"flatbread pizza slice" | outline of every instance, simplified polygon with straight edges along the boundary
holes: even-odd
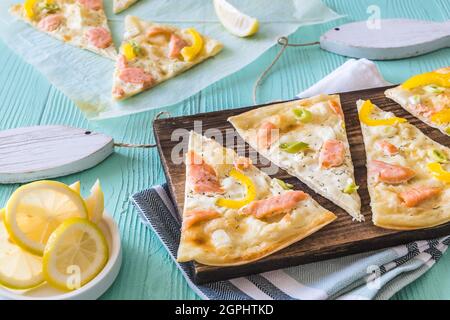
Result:
[[[113,10],[115,14],[117,14],[127,9],[138,1],[140,0],[114,0],[113,3]]]
[[[320,95],[307,99],[275,104],[252,110],[228,119],[243,139],[253,148],[276,165],[296,177],[316,192],[330,200],[348,212],[355,220],[360,221],[364,220],[361,210],[361,203],[354,177],[354,169],[345,127],[345,120],[338,95]]]
[[[118,101],[132,96],[154,87],[158,84],[176,76],[220,52],[223,47],[221,43],[197,32],[194,28],[182,29],[172,26],[143,21],[133,16],[126,16],[125,21],[125,33],[114,75],[113,96]]]
[[[436,226],[450,221],[450,160],[450,149],[432,140],[404,119],[395,117],[392,113],[383,111],[368,101],[359,100],[357,103],[367,157],[368,179],[368,186],[371,202],[373,223],[378,226],[389,229],[406,230],[418,229]]]
[[[26,22],[38,30],[47,34],[59,40],[77,47],[82,48],[111,59],[115,60],[117,56],[116,51],[103,7],[103,0],[25,0],[23,4],[17,4],[12,6],[10,11],[13,15]]]
[[[253,165],[250,159],[238,156],[233,150],[222,147],[218,142],[191,131],[188,151],[186,155],[186,177],[185,198],[180,246],[178,250],[177,261],[184,262],[194,260],[205,265],[224,266],[241,265],[260,259],[286,247],[310,235],[336,219],[335,215],[322,207],[308,195],[301,191],[291,190],[290,186],[277,179],[272,179]]]
[[[385,95],[396,102],[407,111],[425,123],[434,128],[438,129],[445,134],[450,136],[450,67],[446,67],[430,72],[414,76],[401,85],[386,91]]]

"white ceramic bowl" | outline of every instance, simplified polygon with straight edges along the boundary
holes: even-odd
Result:
[[[98,224],[104,233],[108,243],[110,251],[110,257],[104,269],[91,281],[79,289],[69,292],[65,292],[52,287],[48,284],[44,284],[36,288],[26,291],[15,291],[0,287],[0,299],[13,300],[69,300],[73,299],[82,300],[90,300],[99,298],[112,284],[116,278],[119,272],[121,266],[122,258],[120,235],[118,227],[114,219],[109,215],[105,213],[103,220]]]

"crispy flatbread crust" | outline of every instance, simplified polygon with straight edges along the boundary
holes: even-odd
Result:
[[[425,135],[414,126],[408,123],[401,123],[391,126],[368,126],[361,122],[368,163],[373,160],[378,160],[391,164],[404,166],[416,171],[416,176],[407,182],[395,185],[379,182],[373,177],[368,176],[368,188],[371,199],[372,215],[373,223],[377,226],[388,229],[405,230],[410,230],[433,227],[450,221],[450,189],[448,184],[434,178],[426,167],[428,163],[437,161],[429,155],[429,150],[437,150],[443,153],[450,159],[450,149],[437,143]],[[409,208],[401,201],[399,194],[413,187],[419,188],[424,186],[442,188],[442,193],[421,203],[415,207]],[[384,140],[394,145],[399,149],[399,153],[393,156],[385,155],[376,145],[379,140]],[[371,118],[380,119],[393,117],[393,114],[375,107]],[[364,101],[360,100],[356,103],[359,111]]]
[[[178,250],[177,261],[184,262],[194,260],[205,265],[222,266],[242,265],[262,258],[282,249],[310,235],[336,219],[335,215],[322,207],[310,197],[299,202],[297,206],[289,213],[279,215],[269,219],[258,219],[252,215],[244,215],[237,210],[216,206],[216,200],[220,197],[225,197],[233,199],[241,199],[245,194],[245,189],[236,180],[227,176],[238,156],[233,150],[225,148],[215,141],[192,132],[190,133],[189,150],[201,155],[206,162],[213,167],[225,192],[224,194],[199,194],[193,192],[193,187],[187,178],[185,202],[183,217],[186,218],[186,212],[193,210],[214,210],[220,213],[219,217],[210,220],[202,221],[182,231],[180,245]],[[255,183],[257,192],[257,200],[261,200],[287,192],[281,188],[280,184],[252,165],[243,171]],[[187,175],[191,174],[187,166]]]
[[[228,121],[233,125],[241,137],[253,148],[276,165],[296,177],[316,192],[332,201],[345,210],[357,221],[363,221],[364,217],[361,213],[361,202],[358,193],[347,194],[342,192],[348,184],[355,181],[353,165],[343,117],[339,115],[329,107],[330,102],[340,106],[340,100],[338,95],[320,95],[307,99],[270,105],[249,111],[237,116],[230,117]],[[328,169],[321,168],[319,158],[320,151],[324,142],[330,139],[340,140],[345,145],[345,160],[341,166]],[[273,143],[269,149],[259,147],[257,138],[258,130],[265,121],[275,122],[280,129],[279,139]],[[304,153],[290,154],[279,149],[280,144],[288,142],[305,142],[309,144],[311,149]],[[296,121],[292,110],[301,107],[309,110],[313,116],[313,120],[306,124]]]
[[[113,10],[115,14],[117,14],[125,10],[138,1],[140,0],[114,0],[113,3]]]

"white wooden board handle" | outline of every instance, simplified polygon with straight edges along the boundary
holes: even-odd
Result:
[[[364,21],[346,24],[331,30],[324,34],[320,40],[321,47],[325,50],[349,57],[360,58],[365,58],[373,60],[391,60],[412,57],[435,51],[439,49],[450,47],[450,21],[440,22],[400,19],[381,19],[378,26]]]
[[[114,152],[114,142],[111,137],[82,129],[63,126],[36,126],[0,131],[0,184],[13,183],[20,183],[63,176],[82,171],[97,165]]]

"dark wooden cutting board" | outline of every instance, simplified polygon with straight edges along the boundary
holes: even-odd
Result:
[[[438,227],[412,231],[398,231],[382,229],[373,225],[371,219],[370,201],[367,189],[365,164],[366,160],[361,130],[357,114],[356,103],[357,99],[369,99],[385,111],[392,111],[398,116],[405,117],[431,138],[444,145],[450,146],[450,138],[426,125],[405,111],[398,105],[384,96],[386,87],[340,94],[341,100],[346,120],[346,127],[355,169],[355,176],[362,202],[362,211],[366,221],[361,223],[353,222],[349,215],[330,201],[317,194],[297,179],[290,176],[280,169],[277,174],[272,176],[293,184],[295,188],[307,192],[323,206],[336,214],[338,218],[332,223],[309,237],[263,259],[246,265],[231,267],[212,267],[193,262],[196,283],[203,283],[227,279],[307,263],[394,246],[416,240],[430,239],[450,234],[450,223]],[[173,198],[176,202],[180,217],[183,210],[185,178],[185,165],[179,161],[183,158],[182,147],[187,148],[189,130],[194,130],[194,122],[202,127],[197,131],[210,137],[219,132],[230,138],[236,134],[231,124],[227,122],[227,118],[263,105],[213,112],[182,117],[154,120],[154,130],[160,156]],[[250,147],[239,138],[235,146],[235,151],[248,153]],[[265,166],[258,161],[255,165],[263,169]]]

